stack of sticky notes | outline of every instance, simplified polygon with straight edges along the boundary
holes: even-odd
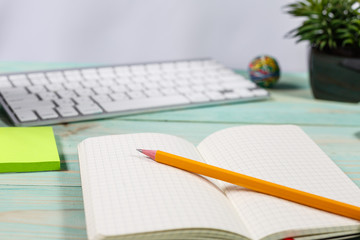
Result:
[[[26,172],[35,171],[60,170],[60,161],[52,128],[50,127],[0,127],[0,172]]]

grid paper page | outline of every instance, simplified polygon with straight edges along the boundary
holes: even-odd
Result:
[[[246,126],[232,128],[220,131],[209,136],[199,144],[198,149],[206,161],[210,164],[254,177],[326,197],[358,206],[360,205],[360,190],[331,160],[299,127],[289,125],[277,126],[261,126]],[[220,186],[237,208],[240,215],[255,239],[259,239],[275,233],[270,239],[308,234],[324,233],[331,231],[349,231],[356,230],[360,232],[360,222],[274,197],[259,193],[223,182]]]
[[[203,228],[217,228],[227,231],[235,232],[242,235],[248,235],[247,231],[241,223],[235,209],[221,190],[204,178],[194,174],[155,162],[135,150],[139,148],[148,149],[157,149],[169,152],[199,161],[203,161],[193,144],[176,137],[162,134],[143,133],[124,135],[99,137],[86,139],[79,146],[79,152],[86,218],[89,239],[99,238],[99,236],[109,236],[151,232],[175,229],[191,228],[195,230]],[[182,239],[182,236],[177,234],[172,236],[167,239]],[[230,239],[235,239],[233,235]],[[225,236],[229,234],[224,232]],[[150,235],[147,239],[151,239]]]

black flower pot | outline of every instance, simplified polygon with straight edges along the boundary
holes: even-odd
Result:
[[[309,61],[310,79],[313,94],[315,98],[328,100],[348,102],[360,102],[360,57],[353,53],[355,52],[345,53],[349,56],[341,56],[345,54],[337,52],[338,53],[328,53],[312,48]],[[350,56],[355,55],[357,56]]]

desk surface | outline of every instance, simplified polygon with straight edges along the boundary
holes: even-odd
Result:
[[[235,104],[174,111],[167,111],[100,120],[58,125],[53,126],[61,161],[62,170],[51,172],[19,173],[8,173],[0,174],[0,239],[86,239],[86,233],[77,150],[77,144],[82,140],[88,137],[112,134],[117,134],[141,132],[158,132],[176,135],[184,138],[196,144],[209,134],[218,130],[236,125],[259,124],[296,124],[302,128],[359,187],[360,185],[360,105],[314,100],[310,91],[307,74],[301,73],[288,73],[283,75],[277,87],[271,91],[272,98],[267,101]],[[24,71],[82,66],[73,64],[45,64],[23,63],[0,63],[0,72],[17,71]],[[8,118],[0,110],[0,126],[9,126]]]

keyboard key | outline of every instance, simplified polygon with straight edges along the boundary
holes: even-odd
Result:
[[[53,84],[48,84],[44,86],[50,91],[53,91],[64,90],[64,86],[60,83],[51,83]]]
[[[148,79],[146,77],[142,76],[135,76],[131,78],[133,82],[140,83],[144,83],[148,82]]]
[[[73,107],[69,106],[63,106],[61,107],[57,107],[56,110],[60,115],[60,116],[65,117],[69,117],[78,116],[79,114]]]
[[[168,62],[170,63],[161,63],[161,67],[162,71],[167,72],[175,72],[176,70],[175,64],[172,62]]]
[[[36,95],[32,94],[16,94],[12,95],[4,95],[5,99],[9,104],[17,102],[22,102],[24,103],[32,101],[37,101],[38,99]]]
[[[47,77],[48,78],[64,77],[63,73],[60,71],[54,71],[50,72],[46,72],[45,74]]]
[[[236,99],[241,98],[241,94],[236,92],[228,92],[224,93],[225,98],[228,99]]]
[[[162,75],[156,75],[150,74],[152,75],[148,75],[147,78],[148,80],[154,82],[159,82],[159,83],[164,79],[160,76]]]
[[[18,81],[27,80],[27,76],[24,74],[18,74],[14,75],[9,75],[8,78],[12,81]]]
[[[49,119],[53,119],[59,117],[59,116],[53,109],[49,108],[38,108],[35,110],[38,115],[39,115],[41,119],[45,120]]]
[[[103,79],[99,80],[99,82],[102,86],[106,86],[111,87],[117,83],[112,79],[108,78],[105,79]]]
[[[97,80],[93,79],[94,80],[89,80],[81,82],[80,82],[83,87],[88,88],[94,88],[100,86],[99,82]]]
[[[206,89],[205,85],[192,85],[191,87],[194,91],[198,92],[202,92],[206,91]]]
[[[85,69],[81,70],[81,72],[85,79],[96,79],[100,78],[100,77],[96,69],[92,68],[93,69]]]
[[[94,93],[91,89],[87,88],[78,88],[80,89],[76,89],[75,92],[77,95],[82,96],[90,96],[94,95]]]
[[[12,85],[9,80],[2,78],[4,79],[0,79],[0,88],[11,88],[12,86]]]
[[[104,95],[95,95],[90,97],[95,101],[99,103],[105,102],[109,102],[113,100],[107,95],[103,94]]]
[[[196,69],[204,67],[203,66],[203,61],[199,60],[191,60],[193,61],[189,61],[189,66],[192,70]]]
[[[146,95],[141,91],[130,91],[126,93],[131,99],[133,99],[146,98]]]
[[[177,95],[180,93],[173,88],[163,88],[159,90],[165,95]]]
[[[125,93],[112,93],[114,94],[109,94],[110,97],[115,100],[127,100],[129,99],[129,95],[128,97]]]
[[[75,106],[78,111],[82,114],[84,115],[97,114],[103,112],[102,110],[97,104],[93,103],[91,104],[84,104]]]
[[[191,93],[194,91],[189,87],[179,87],[178,86],[177,91],[184,94],[187,93]]]
[[[159,90],[155,89],[151,89],[149,90],[145,90],[145,94],[149,97],[154,97],[163,96],[163,95]]]
[[[76,75],[75,74],[73,75],[67,75],[66,78],[69,82],[79,82],[83,80],[83,78],[80,74]]]
[[[83,96],[81,97],[72,97],[72,100],[76,103],[80,105],[81,104],[93,104],[93,101],[87,96]]]
[[[57,95],[58,95],[62,98],[66,98],[65,99],[69,98],[76,97],[76,93],[75,95],[74,91],[70,90],[67,90],[63,89],[65,90],[60,90],[56,91]]]
[[[82,87],[79,82],[67,82],[63,83],[63,84],[66,89],[73,90],[78,89],[82,89]]]
[[[161,107],[170,106],[189,104],[191,102],[186,97],[179,95],[175,95],[177,96],[166,96],[154,98],[149,98],[144,101],[143,99],[129,100],[123,100],[105,103],[102,103],[101,106],[107,112],[127,111],[144,109]]]
[[[154,82],[147,82],[143,84],[147,89],[159,89],[160,87],[158,83]]]
[[[37,108],[52,108],[55,106],[53,102],[48,100],[46,101],[35,100],[33,101],[24,101],[10,102],[9,105],[13,110],[34,110]]]
[[[37,120],[38,118],[33,111],[29,110],[18,110],[20,111],[15,111],[15,114],[19,120],[20,121],[22,122],[33,121]]]
[[[8,77],[6,76],[0,76],[0,82],[3,81],[8,81]]]
[[[98,74],[94,75],[96,74],[92,75],[83,75],[84,79],[87,80],[96,80],[101,78]]]
[[[126,85],[129,89],[133,91],[142,90],[143,88],[142,84],[136,83],[128,83],[130,84],[126,84]]]
[[[188,86],[192,83],[190,81],[186,79],[181,79],[181,78],[177,80],[176,84],[179,86]]]
[[[27,77],[32,80],[35,79],[40,79],[38,78],[42,79],[46,78],[44,73],[30,73],[26,75],[28,76]]]
[[[225,87],[219,84],[211,83],[213,84],[208,84],[206,85],[209,90],[218,91],[220,91],[224,89]]]
[[[204,82],[206,82],[204,77],[194,76],[192,76],[189,80],[190,82],[194,84],[199,84],[200,86],[200,84],[204,86],[206,83]]]
[[[145,66],[146,65],[132,65],[134,66],[130,66],[130,71],[133,73],[131,74],[138,75],[145,75],[147,72]]]
[[[112,78],[116,77],[116,75],[113,68],[109,67],[110,68],[100,68],[98,69],[99,75],[103,78]]]
[[[160,64],[146,64],[145,67],[147,72],[150,73],[160,73],[161,71]]]
[[[239,89],[235,91],[241,96],[239,97],[246,98],[250,98],[255,96],[255,94],[249,90],[245,89]]]
[[[61,83],[66,82],[66,80],[64,76],[55,76],[53,77],[48,77],[50,83]]]
[[[262,97],[263,96],[267,96],[268,94],[266,90],[262,89],[258,88],[260,89],[256,89],[252,90],[252,93],[256,96]]]
[[[64,99],[66,98],[62,99],[57,99],[53,100],[58,107],[66,107],[75,105],[75,103],[72,99],[68,98]]]
[[[210,99],[210,100],[214,101],[218,101],[226,99],[224,98],[226,97],[222,94],[216,91],[208,91],[205,93]]]
[[[189,62],[187,61],[180,61],[175,63],[177,69],[181,70],[185,70],[188,71],[189,67],[190,69]]]
[[[32,79],[29,81],[33,84],[31,85],[45,85],[49,84],[49,83],[48,79],[44,78],[38,78],[34,79]]]
[[[16,80],[10,80],[12,84],[16,87],[30,86],[31,84],[29,80],[27,79],[20,79]]]
[[[27,88],[30,93],[32,93],[45,92],[46,90],[44,86],[42,85],[31,85],[33,86],[28,86]]]
[[[178,79],[175,72],[166,72],[162,74],[162,78],[165,80],[173,81]]]
[[[117,75],[118,76],[122,77],[126,77],[131,76],[131,72],[129,67],[127,66],[118,66],[120,67],[115,67],[115,71]]]
[[[110,93],[111,91],[109,87],[93,87],[92,89],[95,93],[99,95],[104,94]]]
[[[118,77],[114,79],[117,84],[122,85],[134,82],[132,80],[132,78],[128,77]]]
[[[115,86],[111,86],[112,91],[117,92],[125,92],[129,90],[125,85],[113,85]]]
[[[56,92],[38,92],[37,95],[41,98],[39,99],[45,100],[49,100],[58,99],[58,96],[54,93]]]
[[[226,88],[231,88],[229,89],[238,88],[252,88],[256,87],[256,84],[252,82],[248,81],[236,81],[234,82],[227,82],[222,84],[223,87]]]
[[[206,72],[203,71],[203,69],[194,69],[196,70],[192,70],[191,73],[193,77],[204,78],[206,76]]]
[[[193,103],[209,102],[210,100],[211,99],[202,93],[191,93],[189,94],[185,94],[186,97]]]
[[[170,80],[167,80],[163,81],[159,82],[159,83],[162,87],[167,88],[175,87],[176,85],[176,83]]]
[[[81,76],[81,74],[79,70],[67,70],[63,72],[66,77],[71,76]]]

